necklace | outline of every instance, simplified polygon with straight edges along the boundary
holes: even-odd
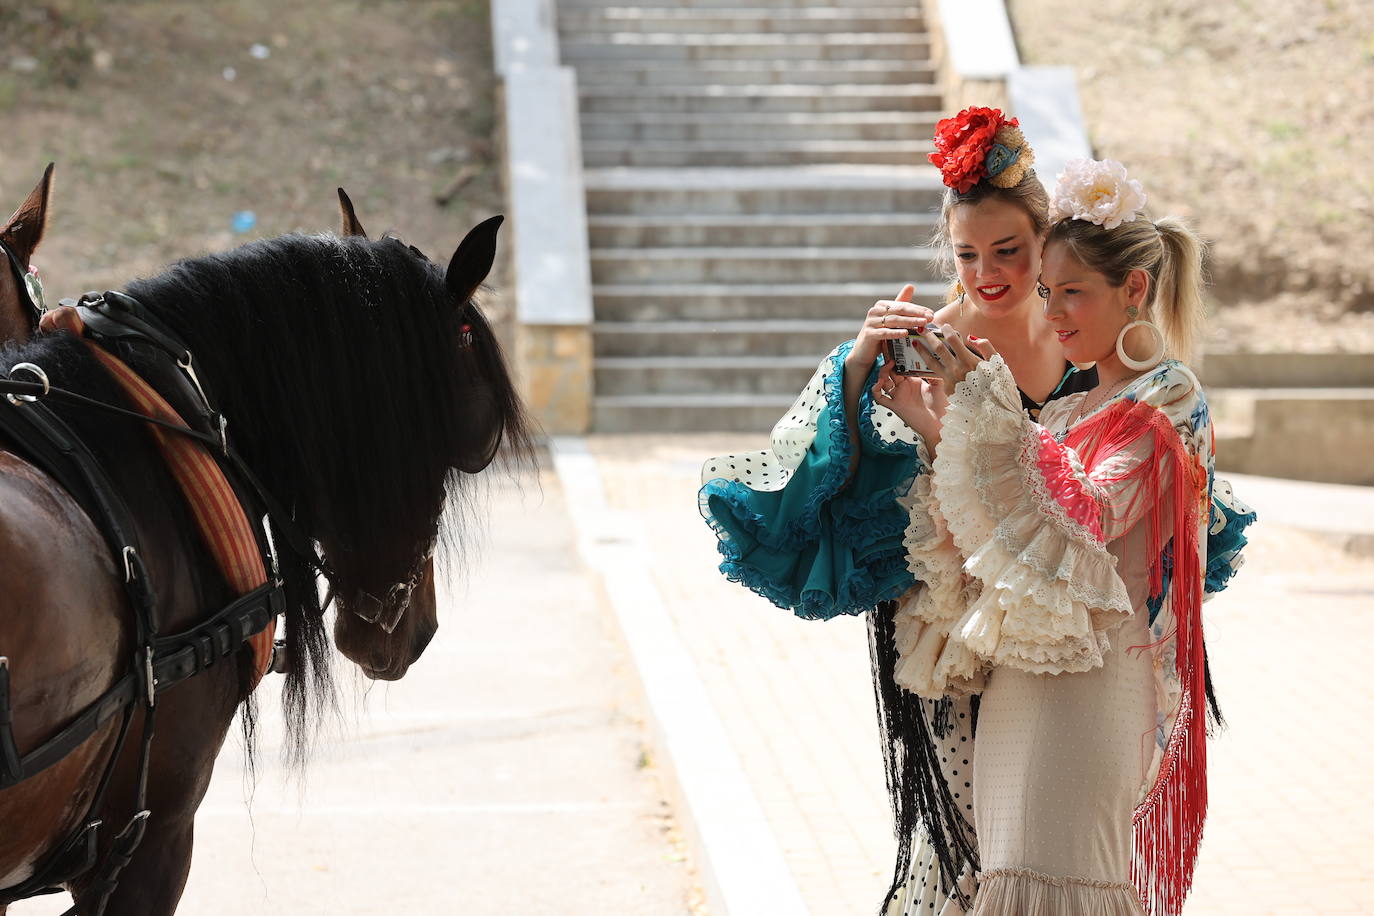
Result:
[[[1090,410],[1085,408],[1087,400],[1086,395],[1075,412],[1075,416],[1071,420],[1068,425],[1070,427],[1106,403],[1116,391],[1126,383],[1138,377],[1139,374],[1123,378],[1109,388],[1104,396],[1099,397]]]

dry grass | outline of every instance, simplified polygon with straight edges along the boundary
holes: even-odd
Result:
[[[1091,137],[1098,155],[1119,159],[1147,186],[1153,213],[1188,216],[1211,241],[1216,325],[1224,342],[1250,348],[1374,349],[1374,169],[1370,165],[1374,134],[1374,14],[1368,0],[1233,0],[1219,4],[1190,0],[1008,0],[1022,55],[1027,64],[1075,66]],[[1310,325],[1293,341],[1256,329],[1297,320]]]
[[[29,191],[50,159],[58,163],[50,234],[36,257],[51,297],[118,285],[171,260],[289,231],[338,230],[335,186],[349,189],[363,223],[374,237],[390,227],[438,261],[445,261],[469,226],[502,208],[494,142],[495,117],[486,2],[479,0],[378,0],[371,2],[240,0],[212,3],[154,0],[43,0],[0,16],[0,205],[7,212]],[[434,200],[462,169],[472,174],[467,185],[446,208]],[[254,210],[258,225],[243,235],[230,230],[235,211]]]

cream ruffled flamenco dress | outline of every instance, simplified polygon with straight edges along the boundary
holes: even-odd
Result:
[[[982,694],[970,785],[980,864],[972,916],[1131,916],[1178,912],[1189,884],[1205,807],[1200,611],[1210,504],[1211,429],[1197,378],[1180,363],[1165,362],[1071,430],[1066,426],[1082,394],[1047,405],[1037,425],[1025,417],[1010,373],[999,357],[977,368],[952,396],[932,474],[920,474],[907,496],[909,564],[920,583],[906,595],[896,617],[897,683],[922,696]],[[953,901],[942,901],[946,913],[962,912]]]

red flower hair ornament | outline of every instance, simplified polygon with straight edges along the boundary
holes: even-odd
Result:
[[[1020,129],[1016,118],[1007,119],[1000,109],[971,107],[938,122],[934,139],[935,152],[928,154],[929,161],[940,170],[944,184],[959,193],[966,193],[985,178],[998,187],[1009,188],[1019,183],[1033,164],[1034,154]]]

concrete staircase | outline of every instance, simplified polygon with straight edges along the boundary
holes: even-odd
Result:
[[[561,59],[577,69],[595,316],[594,429],[599,432],[677,430],[765,430],[780,417],[826,352],[854,333],[871,302],[894,295],[905,281],[918,284],[918,301],[937,302],[943,287],[931,268],[928,247],[941,184],[924,159],[941,104],[919,4],[874,0],[833,0],[824,7],[796,0],[646,0],[634,6],[615,6],[589,0],[558,0]]]

